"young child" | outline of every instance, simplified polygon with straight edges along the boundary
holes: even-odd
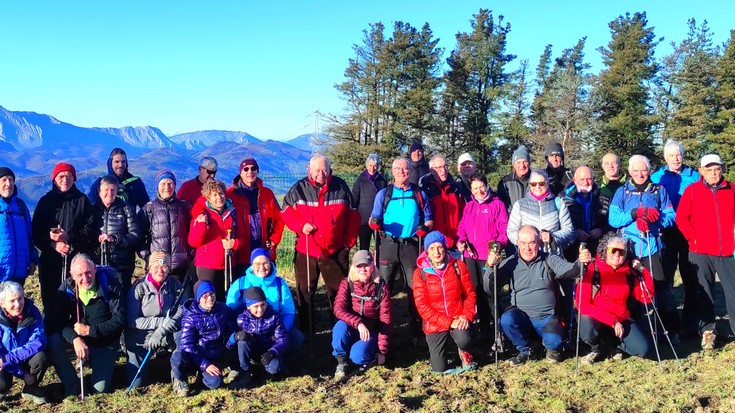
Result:
[[[259,287],[250,287],[243,293],[247,309],[237,317],[237,323],[240,330],[235,336],[238,357],[240,364],[240,374],[230,387],[249,387],[251,383],[251,360],[259,360],[269,375],[275,375],[281,371],[284,353],[288,343],[288,336],[280,316],[267,304],[264,291]],[[235,345],[231,340],[230,345]]]

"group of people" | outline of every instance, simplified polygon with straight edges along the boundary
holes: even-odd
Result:
[[[333,174],[330,159],[319,154],[311,158],[306,173],[284,196],[282,208],[258,175],[260,166],[252,156],[243,159],[230,186],[217,179],[217,161],[207,156],[200,161],[198,175],[176,189],[176,176],[164,170],[155,177],[156,199],[149,199],[143,181],[129,172],[126,153],[117,147],[108,158],[108,174],[96,180],[86,197],[76,186],[76,168],[62,161],[52,169],[52,189],[40,199],[33,215],[17,194],[14,171],[0,166],[0,333],[0,395],[8,392],[14,376],[25,381],[22,396],[40,404],[46,398],[38,385],[51,361],[70,396],[83,392],[83,384],[65,351],[69,347],[92,367],[92,391],[108,392],[120,344],[124,344],[131,389],[144,384],[149,376],[146,362],[152,352],[169,351],[173,386],[178,395],[188,395],[188,376],[198,371],[206,387],[221,387],[227,370],[230,388],[250,387],[253,364],[261,364],[269,376],[284,374],[305,340],[315,332],[313,303],[320,274],[324,282],[333,320],[332,353],[337,360],[336,379],[346,376],[350,361],[359,368],[387,361],[394,324],[394,296],[402,287],[408,295],[409,333],[415,346],[428,346],[431,368],[438,373],[458,373],[477,368],[469,349],[472,342],[491,342],[496,353],[502,351],[506,337],[518,351],[509,364],[522,365],[545,348],[547,361],[561,361],[563,347],[570,344],[573,325],[591,349],[581,360],[591,364],[603,357],[645,356],[662,332],[677,346],[680,335],[699,333],[703,349],[713,349],[716,338],[713,289],[716,271],[722,283],[731,324],[735,324],[735,283],[729,277],[735,267],[735,188],[724,178],[722,158],[714,154],[703,155],[698,172],[684,163],[684,147],[671,140],[664,147],[665,166],[653,174],[647,157],[631,155],[625,176],[618,156],[609,152],[601,161],[604,177],[597,181],[592,167],[565,168],[563,146],[553,142],[545,149],[546,168],[532,171],[530,151],[522,145],[512,154],[512,170],[493,191],[468,152],[458,157],[456,181],[451,175],[446,157],[437,154],[427,161],[421,142],[410,145],[409,157],[392,160],[390,181],[381,174],[381,157],[371,153],[353,187]],[[285,226],[297,234],[294,261],[295,297],[275,267],[276,252]],[[24,281],[38,268],[44,316],[23,291]],[[674,299],[673,279],[678,265],[686,294],[681,318]],[[136,253],[146,261],[146,276],[133,280]],[[459,366],[450,367],[447,354],[450,336],[457,348]],[[651,305],[661,317],[646,320]],[[375,255],[368,251],[374,238]]]

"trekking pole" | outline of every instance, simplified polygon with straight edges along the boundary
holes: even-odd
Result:
[[[646,230],[645,233],[648,252],[649,269],[652,279],[655,280],[654,275],[652,262],[652,258],[650,242],[650,234],[649,230]],[[653,329],[654,335],[652,340],[657,341],[658,339],[657,323],[654,322]],[[651,297],[652,306],[655,312],[655,305],[654,301],[653,301],[655,297]],[[665,332],[666,328],[661,321],[662,328]],[[641,252],[642,250],[642,244],[641,246]],[[654,320],[655,321],[655,317]]]
[[[84,386],[83,365],[83,361],[81,357],[78,357],[78,364],[80,379],[81,396],[81,400],[84,400]],[[77,323],[80,323],[79,297],[79,288],[78,284],[75,288],[75,303],[76,311]]]
[[[498,358],[498,353],[501,347],[502,343],[501,344],[502,339],[499,337],[498,320],[498,302],[497,297],[498,293],[497,282],[497,269],[498,265],[497,264],[493,266],[493,302],[494,310],[493,308],[494,318],[494,336],[495,352],[494,350],[495,366],[497,371],[499,363]],[[493,241],[490,249],[496,256],[500,254],[500,244],[494,241]]]
[[[68,269],[68,255],[63,255],[63,266],[61,276],[61,283],[60,285],[64,284],[65,281],[67,277]]]
[[[225,293],[226,295],[229,288],[232,283],[232,249],[227,249],[225,255]],[[232,230],[228,228],[227,233],[227,239],[228,241],[232,240]]]
[[[651,317],[650,311],[648,305],[647,300],[644,300],[644,304],[648,322],[649,326],[652,336],[654,336],[653,341],[655,351],[658,363],[660,368],[663,369],[663,367],[658,345],[657,341],[655,338],[654,322],[652,322]],[[643,291],[646,292],[648,291],[645,285],[642,274],[639,274],[639,282]],[[649,294],[646,294],[649,300],[653,301]]]
[[[309,350],[310,354],[313,358],[314,325],[313,327],[313,299],[311,291],[310,272],[310,266],[309,243],[309,234],[305,234],[306,254],[307,278],[307,292],[308,298],[307,302],[308,308],[309,336],[310,337],[309,344],[310,348]]]
[[[108,259],[107,255],[108,251],[108,246],[106,241],[101,242],[101,265],[103,266],[107,266],[108,264]]]
[[[380,242],[379,231],[377,228],[375,231],[374,229],[375,243],[375,263],[376,269],[379,268],[379,252]]]
[[[579,295],[579,299],[577,303],[577,315],[575,323],[576,327],[576,339],[575,362],[575,369],[578,373],[579,365],[579,354],[580,332],[581,308],[582,302],[582,298],[580,293]],[[584,275],[584,264],[580,262],[579,264],[580,270],[580,275],[578,283],[582,283]],[[579,252],[586,249],[587,245],[585,242],[581,242],[579,248]],[[576,294],[577,289],[575,284],[574,294]],[[580,291],[581,293],[581,286]]]

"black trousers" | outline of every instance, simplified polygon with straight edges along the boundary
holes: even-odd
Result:
[[[689,245],[678,227],[674,226],[664,229],[663,234],[664,248],[662,252],[664,269],[666,273],[674,274],[678,265],[684,288],[684,298],[682,314],[683,321],[686,325],[695,326],[698,320],[697,304],[698,300],[699,282],[696,271],[689,258]]]
[[[650,346],[648,337],[644,329],[641,329],[634,320],[630,319],[622,321],[624,332],[621,338],[615,336],[613,328],[593,318],[586,315],[582,315],[579,326],[580,330],[580,338],[591,347],[594,352],[600,352],[599,348],[603,340],[618,347],[627,353],[634,356],[643,357],[648,353]],[[649,329],[646,325],[645,329]]]
[[[492,331],[491,327],[493,322],[494,314],[494,296],[486,294],[483,282],[484,267],[487,261],[483,260],[478,260],[465,257],[464,261],[466,265],[472,282],[475,289],[476,295],[477,317],[479,321],[479,327],[486,332]]]
[[[725,297],[727,313],[728,313],[730,326],[733,332],[735,332],[735,259],[731,256],[720,257],[690,252],[689,257],[696,271],[699,280],[698,311],[700,319],[700,332],[715,330],[714,297],[715,273],[718,274]]]
[[[390,237],[383,237],[380,241],[379,271],[381,276],[386,282],[390,288],[391,294],[395,293],[396,289],[394,284],[397,278],[402,279],[405,283],[406,290],[409,302],[409,311],[410,319],[409,324],[412,336],[419,336],[422,334],[420,317],[416,308],[412,289],[413,281],[413,275],[416,268],[416,260],[419,254],[419,248],[417,240],[413,239],[407,239],[397,240]]]
[[[444,372],[447,368],[446,352],[448,340],[450,335],[460,351],[465,349],[471,344],[471,336],[470,329],[462,330],[452,329],[448,331],[426,335],[426,340],[430,353],[430,360],[432,369],[436,372]]]
[[[47,358],[44,352],[40,351],[33,356],[27,361],[22,363],[23,371],[25,375],[22,379],[26,385],[36,385],[41,383],[46,370],[48,366]],[[11,389],[13,380],[13,375],[5,371],[0,371],[0,394],[5,394]]]

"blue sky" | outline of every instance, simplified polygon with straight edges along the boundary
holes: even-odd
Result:
[[[394,21],[405,21],[418,28],[428,21],[446,57],[455,45],[455,33],[470,30],[469,20],[482,7],[503,15],[512,27],[508,40],[508,51],[535,66],[547,42],[553,45],[556,53],[575,44],[580,37],[587,36],[586,56],[596,72],[601,66],[599,53],[594,50],[610,41],[608,22],[626,12],[645,11],[657,37],[666,37],[657,49],[657,57],[670,52],[669,42],[685,38],[688,18],[707,19],[718,44],[728,40],[735,8],[732,2],[650,1],[524,1],[382,1],[217,1],[199,2],[175,1],[0,1],[0,38],[2,42],[0,65],[0,105],[10,110],[46,113],[73,124],[86,127],[157,126],[169,135],[197,130],[216,129],[244,131],[262,139],[286,139],[314,131],[314,112],[340,113],[344,107],[333,85],[341,82],[354,44],[359,43],[368,24],[380,21],[390,30]]]

